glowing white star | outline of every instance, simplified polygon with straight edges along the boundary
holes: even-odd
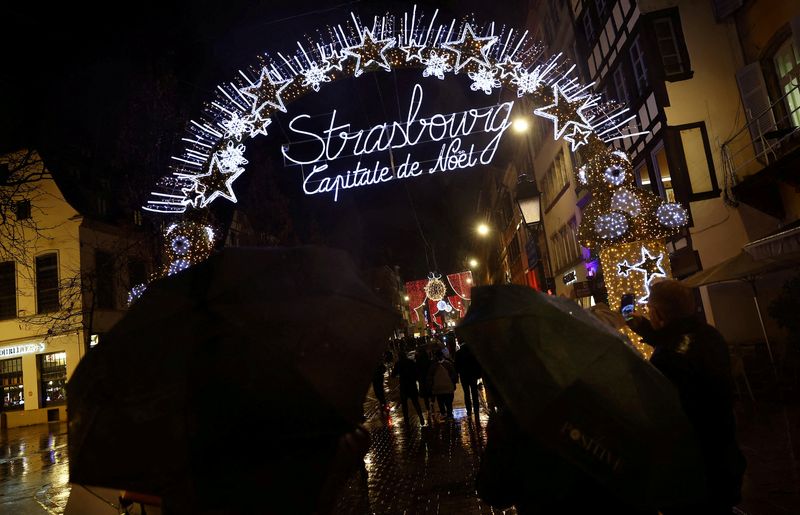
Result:
[[[534,114],[554,121],[554,138],[557,139],[561,138],[568,128],[573,125],[579,125],[583,130],[591,129],[591,125],[583,111],[591,106],[591,96],[571,98],[561,91],[558,85],[552,86],[554,103],[544,107],[535,110]],[[582,105],[576,109],[576,114],[579,120],[561,120],[557,111],[560,103],[575,103],[579,101],[583,101]],[[550,111],[556,111],[555,113]]]
[[[267,68],[262,67],[259,80],[254,85],[245,87],[239,90],[241,94],[253,99],[252,109],[251,113],[260,117],[263,110],[268,106],[270,106],[283,112],[287,111],[280,93],[290,85],[291,81],[286,80],[275,82],[272,79]]]
[[[365,28],[361,34],[361,43],[350,47],[344,48],[341,53],[356,58],[356,63],[355,68],[353,73],[354,77],[360,76],[370,65],[374,64],[388,71],[391,71],[391,66],[387,59],[385,52],[394,46],[397,41],[393,38],[388,38],[380,40],[376,40],[373,34],[370,30]]]
[[[477,37],[469,23],[464,26],[460,39],[453,41],[449,41],[443,44],[442,48],[455,52],[456,56],[455,73],[457,73],[471,61],[483,66],[490,67],[491,65],[487,54],[490,47],[497,41],[497,37],[492,36],[488,37]],[[480,46],[475,45],[476,41]]]

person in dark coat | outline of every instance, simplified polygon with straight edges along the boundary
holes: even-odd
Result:
[[[650,320],[636,316],[628,324],[642,337],[644,342],[655,349],[649,361],[672,382],[678,391],[683,408],[696,433],[705,465],[708,495],[700,505],[681,508],[675,511],[662,510],[663,514],[678,513],[729,514],[740,499],[742,480],[746,463],[737,443],[732,391],[732,376],[728,346],[719,331],[696,317],[694,294],[675,280],[657,282],[651,286],[648,303]]]
[[[384,387],[384,377],[386,370],[384,363],[380,361],[377,365],[373,373],[372,384],[375,395],[383,411],[387,409],[387,402]]]
[[[455,368],[460,380],[464,394],[464,398],[468,417],[472,415],[473,409],[476,416],[480,414],[480,400],[477,383],[482,374],[481,368],[477,360],[472,353],[468,345],[462,344],[455,354]]]
[[[431,362],[429,355],[423,344],[423,346],[418,347],[415,353],[415,361],[417,372],[417,378],[419,385],[419,395],[423,400],[428,415],[427,419],[429,423],[432,419],[432,395],[427,380]]]
[[[401,406],[405,422],[409,424],[408,409],[408,401],[410,400],[416,411],[421,422],[425,425],[425,419],[418,399],[417,376],[417,370],[415,362],[410,359],[406,354],[401,354],[393,370],[392,375],[399,378],[399,387]]]
[[[446,359],[442,350],[436,350],[436,358],[432,363],[428,371],[427,384],[429,385],[431,393],[436,396],[438,406],[439,406],[440,415],[447,419],[453,419],[453,405],[455,385],[457,378],[454,366],[450,360]]]

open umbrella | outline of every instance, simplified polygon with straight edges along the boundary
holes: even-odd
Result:
[[[337,438],[360,422],[363,398],[375,366],[383,352],[398,316],[360,280],[353,264],[343,252],[309,247],[286,249],[227,249],[196,266],[153,284],[96,348],[87,353],[68,382],[70,477],[76,483],[111,487],[165,496],[202,484],[225,491],[225,485],[247,485],[252,477],[273,466],[277,471],[262,491],[275,492],[305,483],[313,493],[315,454],[332,453]],[[292,476],[302,470],[307,471],[307,477]]]
[[[696,273],[680,282],[686,286],[693,288],[712,284],[739,280],[748,282],[751,287],[755,306],[770,360],[774,371],[775,363],[770,343],[765,327],[757,292],[756,279],[764,275],[800,266],[800,253],[794,252],[765,257],[758,259],[744,250],[737,255],[714,266]]]
[[[702,494],[702,464],[693,434],[674,387],[651,365],[639,357],[620,335],[569,300],[546,295],[527,287],[508,285],[473,289],[473,302],[463,322],[456,330],[460,338],[469,343],[490,382],[524,431],[565,460],[593,477],[620,498],[634,505],[665,506],[695,499]]]

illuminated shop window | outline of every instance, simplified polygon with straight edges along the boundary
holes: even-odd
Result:
[[[782,94],[785,95],[786,107],[789,113],[789,119],[791,124],[795,127],[800,127],[800,80],[797,79],[800,74],[800,52],[794,45],[791,38],[786,40],[776,53],[774,59],[775,68],[777,72]]]
[[[24,409],[24,392],[22,368],[22,358],[13,358],[11,359],[0,360],[0,393],[2,396],[2,410],[6,411],[20,409]]]
[[[40,393],[42,401],[42,407],[53,405],[62,404],[66,401],[66,352],[56,352],[47,354],[39,355],[40,389]]]

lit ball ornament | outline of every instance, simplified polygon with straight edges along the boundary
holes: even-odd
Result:
[[[624,235],[628,229],[628,222],[624,214],[613,210],[612,212],[599,215],[595,222],[595,233],[601,238],[605,240],[614,240]]]
[[[674,228],[685,226],[688,221],[688,215],[685,209],[680,205],[676,203],[664,203],[656,209],[656,217],[659,223],[665,227]]]
[[[635,217],[641,213],[641,201],[629,190],[621,188],[612,195],[611,204],[612,210],[621,211]]]
[[[191,249],[191,245],[189,239],[184,235],[178,235],[172,239],[171,244],[172,249],[175,254],[182,256],[188,253]]]
[[[446,292],[446,288],[445,284],[439,278],[432,275],[429,278],[428,282],[424,288],[427,297],[435,302],[441,301],[444,297]]]
[[[610,184],[614,186],[618,186],[622,184],[625,180],[625,171],[623,167],[619,165],[615,164],[608,167],[604,170],[603,175],[604,179]]]
[[[438,310],[442,311],[446,311],[448,306],[447,302],[443,301],[445,300],[441,300],[437,302],[437,306]]]

